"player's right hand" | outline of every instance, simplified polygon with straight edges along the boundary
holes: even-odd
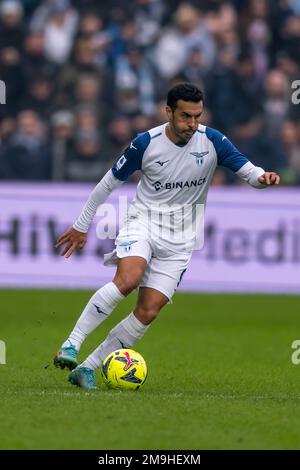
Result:
[[[55,248],[57,248],[62,245],[66,244],[66,245],[61,253],[61,256],[66,256],[64,257],[69,258],[76,249],[81,250],[84,246],[87,240],[87,233],[83,233],[78,231],[72,227],[64,233],[58,238],[56,243]]]

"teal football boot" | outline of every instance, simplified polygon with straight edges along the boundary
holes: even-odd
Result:
[[[61,367],[59,368],[63,369],[66,367],[72,370],[78,365],[77,354],[78,353],[76,349],[73,345],[71,345],[67,347],[63,347],[57,352],[53,362],[56,367]]]
[[[68,379],[71,384],[76,385],[82,388],[91,390],[97,388],[95,383],[94,370],[89,368],[79,366],[79,367],[75,368],[70,374]]]

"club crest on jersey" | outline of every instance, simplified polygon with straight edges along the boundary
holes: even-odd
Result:
[[[131,241],[126,241],[119,243],[119,247],[125,252],[129,252],[131,250],[132,244],[136,243],[138,241],[136,240],[129,240]]]
[[[196,163],[198,166],[202,165],[203,161],[203,157],[209,153],[208,151],[203,151],[205,152],[190,152],[190,154],[196,157]]]
[[[122,155],[117,162],[116,165],[115,164],[117,170],[120,170],[123,166],[127,160],[125,156],[126,155]]]

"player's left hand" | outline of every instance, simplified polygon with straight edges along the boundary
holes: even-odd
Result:
[[[258,180],[261,184],[268,185],[274,185],[274,184],[278,185],[280,182],[280,177],[277,173],[273,172],[265,172],[263,175],[258,178]]]

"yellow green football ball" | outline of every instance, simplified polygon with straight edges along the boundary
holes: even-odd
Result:
[[[144,358],[137,352],[131,349],[119,349],[109,354],[103,362],[102,367],[102,376],[107,386],[113,389],[138,390],[144,383],[147,377],[147,367]]]

